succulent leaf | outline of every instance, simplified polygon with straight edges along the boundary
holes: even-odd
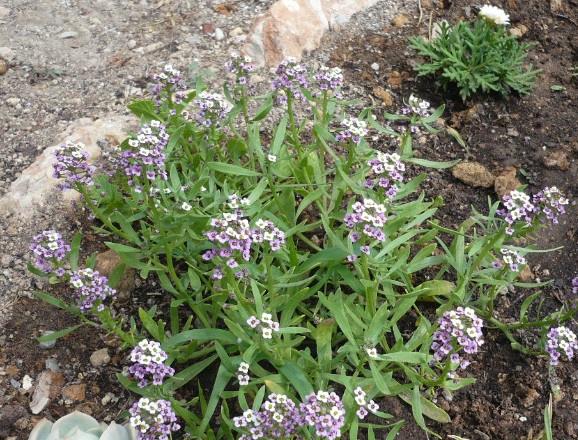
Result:
[[[101,435],[100,440],[129,440],[129,434],[127,430],[124,426],[117,424],[113,420],[108,427]]]
[[[87,431],[92,428],[100,429],[100,424],[92,417],[79,411],[75,411],[55,421],[52,432],[59,432],[63,438],[70,435],[68,433],[77,427],[83,431]]]
[[[43,440],[47,438],[51,431],[53,423],[45,418],[41,419],[35,426],[31,432],[29,436],[29,440]]]

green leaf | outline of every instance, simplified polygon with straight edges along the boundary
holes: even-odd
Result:
[[[68,334],[85,325],[86,325],[86,323],[82,323],[75,326],[70,327],[41,337],[35,338],[40,342],[46,343],[49,342],[54,341]]]
[[[399,397],[407,403],[412,405],[412,411],[416,420],[421,427],[427,430],[423,416],[424,415],[431,419],[441,423],[450,423],[452,418],[442,409],[437,406],[433,403],[422,396],[419,391],[419,386],[415,385],[413,389],[413,393],[403,392],[399,394]]]
[[[388,325],[388,319],[391,313],[390,309],[390,305],[388,303],[384,303],[377,311],[373,317],[371,322],[365,334],[365,339],[376,341],[384,332]]]
[[[268,97],[260,108],[257,112],[256,116],[252,119],[251,118],[251,122],[257,122],[263,119],[268,115],[271,110],[273,106],[273,99],[270,97]]]
[[[236,165],[219,162],[208,162],[207,167],[215,171],[221,172],[225,174],[237,175],[242,176],[253,177],[257,177],[261,175],[261,174],[257,172],[250,169],[241,167]]]
[[[168,339],[162,344],[162,348],[166,350],[185,342],[196,341],[203,342],[217,340],[227,343],[237,345],[237,338],[229,331],[221,329],[216,329],[195,329],[182,332]]]
[[[286,378],[297,391],[302,399],[303,399],[314,391],[312,386],[309,380],[306,372],[302,370],[299,366],[290,361],[286,360],[284,364],[278,368],[279,372]]]
[[[207,368],[211,365],[218,359],[218,355],[215,354],[204,359],[197,361],[192,365],[180,371],[171,378],[170,381],[172,383],[175,390],[185,385],[200,374]]]
[[[56,307],[61,309],[68,310],[69,306],[63,301],[43,292],[38,291],[34,291],[33,294],[37,297],[43,301]]]

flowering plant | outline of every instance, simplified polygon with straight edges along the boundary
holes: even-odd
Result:
[[[426,398],[442,388],[451,392],[475,381],[464,372],[483,343],[486,325],[503,332],[519,350],[544,354],[548,351],[521,345],[514,330],[557,326],[573,317],[577,305],[568,303],[562,310],[529,316],[528,309],[539,294],[534,293],[522,303],[519,322],[501,322],[494,312],[496,298],[509,286],[530,287],[515,280],[531,249],[515,246],[562,215],[565,198],[552,187],[532,197],[515,192],[503,205],[491,203],[486,214],[475,212],[457,230],[441,226],[435,216],[440,200],[426,201],[418,186],[426,177],[421,168],[453,166],[415,157],[411,138],[418,132],[433,132],[442,111],[412,94],[399,114],[373,115],[370,108],[351,116],[354,108],[339,98],[343,78],[339,69],[323,68],[312,74],[292,59],[279,64],[270,95],[252,95],[250,60],[236,56],[226,65],[234,77],[219,94],[206,90],[201,77],[188,94],[177,70],[167,65],[150,100],[132,103],[129,108],[144,121],[141,130],[105,156],[100,168],[83,166],[87,158],[70,145],[80,164],[57,155],[57,169],[70,171],[62,175],[69,185],[81,193],[99,228],[111,238],[105,243],[144,278],[155,278],[168,300],[148,310],[141,308],[130,317],[130,327],[114,303],[114,275],[107,290],[97,271],[77,268],[79,240],[72,246],[71,271],[64,271],[75,290],[68,308],[83,316],[91,313],[131,351],[126,375],[118,375],[119,382],[143,397],[129,410],[140,439],[165,438],[181,428],[194,438],[246,438],[311,437],[334,439],[345,434],[384,428],[392,439],[403,424],[378,408],[380,396],[397,396],[412,405],[416,421],[427,430],[424,416],[448,423],[449,415]],[[57,243],[51,246],[67,249],[53,231],[38,238]],[[33,246],[40,270],[51,256]],[[270,117],[274,127],[267,132],[259,122]],[[271,111],[276,102],[280,109],[276,117]],[[58,301],[43,294],[43,298],[57,305]]]
[[[498,7],[487,5],[481,7],[477,20],[472,21],[461,21],[453,26],[444,21],[439,24],[439,35],[432,36],[429,41],[419,37],[410,37],[410,48],[416,50],[419,56],[424,57],[426,61],[414,67],[420,76],[433,74],[437,77],[444,89],[456,87],[463,101],[478,92],[496,92],[502,95],[508,95],[513,92],[529,94],[540,70],[534,70],[529,66],[524,68],[524,61],[528,54],[528,49],[534,44],[526,43],[519,43],[514,36],[509,34],[506,27],[509,23],[509,16]]]

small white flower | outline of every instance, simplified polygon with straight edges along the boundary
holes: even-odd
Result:
[[[279,422],[283,421],[283,415],[277,412],[275,412],[272,418],[276,421]]]
[[[339,419],[344,412],[344,411],[335,406],[334,405],[330,411],[330,415],[335,419]]]
[[[183,202],[183,204],[181,206],[182,209],[186,211],[190,211],[192,208],[192,206],[186,202]]]
[[[379,405],[377,404],[372,400],[371,400],[367,406],[367,409],[372,412],[374,413],[379,409]]]
[[[329,397],[329,393],[325,391],[321,390],[317,392],[317,399],[324,403],[328,401]]]
[[[276,155],[270,154],[269,153],[267,157],[269,161],[275,163],[277,159]]]
[[[263,338],[268,339],[272,339],[272,330],[269,328],[263,328],[262,330],[262,334]]]
[[[355,398],[356,403],[361,406],[364,406],[366,404],[365,397],[361,395],[357,395]]]
[[[492,21],[496,24],[501,25],[508,25],[510,20],[509,15],[505,13],[505,11],[495,6],[487,5],[483,5],[480,10],[479,15],[487,19]]]
[[[202,186],[201,186],[200,190],[201,192],[205,192],[206,191],[206,187]]]
[[[239,366],[238,371],[242,372],[243,373],[247,373],[249,370],[249,364],[245,362],[241,362]]]
[[[82,280],[78,279],[71,282],[71,283],[75,288],[79,288],[83,286],[83,284]]]
[[[265,410],[271,412],[275,411],[275,407],[276,409],[275,403],[271,402],[272,401],[267,401],[266,403],[265,401],[264,408]]]
[[[270,323],[272,320],[272,315],[268,313],[263,313],[262,316],[261,321],[266,323]]]
[[[367,348],[366,351],[367,355],[371,358],[373,359],[377,359],[378,356],[376,348]]]

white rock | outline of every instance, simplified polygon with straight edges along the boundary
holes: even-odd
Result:
[[[215,36],[214,36],[217,41],[220,41],[224,39],[225,37],[224,31],[219,28],[216,28],[215,31]]]
[[[372,69],[376,71],[378,71],[380,67],[378,63],[372,63],[371,66]]]
[[[23,377],[22,384],[22,388],[27,391],[33,386],[33,382],[32,378],[28,375],[26,375]]]
[[[6,104],[8,104],[9,106],[16,107],[19,103],[20,105],[21,99],[19,98],[13,97],[11,98],[7,98],[6,100]]]
[[[78,32],[70,31],[66,31],[59,34],[59,38],[62,39],[70,39],[75,38],[78,36]]]
[[[133,49],[135,48],[137,43],[136,42],[134,39],[132,39],[128,41],[127,44],[128,49]]]
[[[243,28],[239,27],[237,27],[235,28],[229,32],[229,36],[234,37],[240,36],[240,35],[244,34],[244,32]]]
[[[0,58],[1,58],[9,62],[13,61],[15,57],[15,52],[11,49],[8,47],[0,47]]]

